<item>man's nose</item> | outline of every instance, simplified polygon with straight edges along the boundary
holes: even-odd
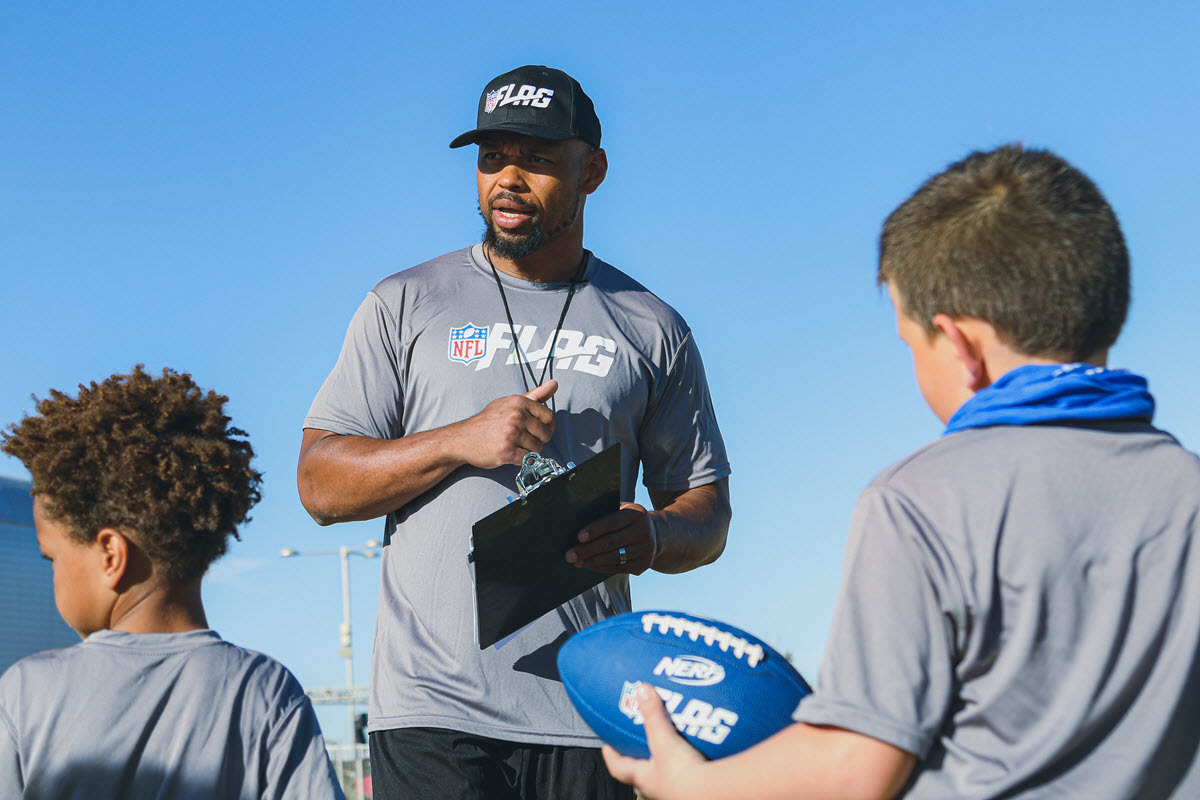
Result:
[[[507,164],[500,172],[498,176],[498,182],[500,186],[506,189],[517,191],[523,190],[527,185],[523,171],[513,164]]]

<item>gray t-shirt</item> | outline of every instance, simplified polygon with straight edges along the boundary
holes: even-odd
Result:
[[[276,660],[226,643],[211,629],[174,634],[138,634],[104,630],[71,647],[41,652],[17,662],[0,679],[0,797],[54,800],[128,800],[132,798],[229,800],[342,798],[312,706],[295,678]]]
[[[547,374],[561,385],[548,405],[555,410],[555,433],[542,453],[561,463],[580,462],[618,441],[622,446],[622,498],[632,502],[640,461],[646,487],[661,491],[681,491],[714,482],[730,473],[700,357],[688,327],[676,312],[632,279],[592,256],[553,347],[550,342],[568,293],[568,284],[526,282],[500,273],[514,322],[511,331],[494,278],[477,244],[386,278],[370,292],[350,323],[341,355],[311,407],[304,427],[378,438],[397,438],[469,418],[496,398],[525,392],[518,353],[524,354],[538,378],[551,354],[554,362]],[[556,675],[555,651],[570,633],[631,607],[627,575],[615,576],[531,624],[505,645],[479,650],[475,630],[474,591],[468,561],[472,523],[503,506],[515,493],[516,467],[485,470],[462,466],[433,489],[387,517],[379,612],[371,673],[370,730],[420,726],[440,727],[515,741],[598,747],[598,740],[574,712]]]
[[[816,694],[799,704],[795,720],[855,730],[894,745],[920,758],[906,798],[1062,797],[1111,798],[1200,798],[1200,462],[1167,434],[1141,423],[973,428],[944,437],[882,473],[863,493],[853,518],[842,586]]]

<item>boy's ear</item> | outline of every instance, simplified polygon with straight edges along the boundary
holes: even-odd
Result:
[[[99,548],[103,575],[102,579],[106,587],[115,591],[125,575],[130,563],[130,542],[121,532],[110,528],[105,528],[100,530],[96,537],[96,542]]]
[[[984,355],[983,343],[974,335],[970,328],[961,325],[953,318],[945,314],[936,314],[931,322],[947,339],[953,349],[956,359],[963,369],[963,385],[973,393],[987,387],[990,383]]]

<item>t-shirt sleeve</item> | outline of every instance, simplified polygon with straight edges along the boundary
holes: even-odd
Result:
[[[639,432],[639,445],[644,471],[644,484],[652,491],[682,491],[711,483],[731,473],[723,440],[717,422],[701,356],[689,331],[684,338],[669,364],[663,380],[655,388],[646,417]]]
[[[344,800],[344,796],[330,762],[315,713],[308,698],[301,695],[286,714],[276,724],[269,737],[265,781],[266,789],[262,795],[263,800]]]
[[[955,692],[956,628],[964,617],[961,585],[941,541],[917,511],[897,493],[882,487],[871,487],[862,495],[853,516],[843,577],[816,693],[804,699],[793,715],[796,721],[848,729],[887,742],[920,758],[925,756],[944,726]]]
[[[0,798],[17,798],[24,796],[24,782],[21,766],[15,728],[3,706],[0,706]]]
[[[398,438],[403,435],[402,416],[402,386],[400,372],[398,318],[375,292],[370,292],[350,321],[339,358],[317,395],[304,422],[304,427],[331,431],[340,434],[367,436],[375,438]]]

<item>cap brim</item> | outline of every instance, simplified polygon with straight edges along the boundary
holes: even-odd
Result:
[[[510,132],[555,141],[561,141],[574,138],[578,138],[578,134],[556,128],[513,122],[515,123],[502,123],[469,131],[453,139],[449,145],[450,148],[457,148],[476,143],[482,138],[490,133],[497,132]]]

